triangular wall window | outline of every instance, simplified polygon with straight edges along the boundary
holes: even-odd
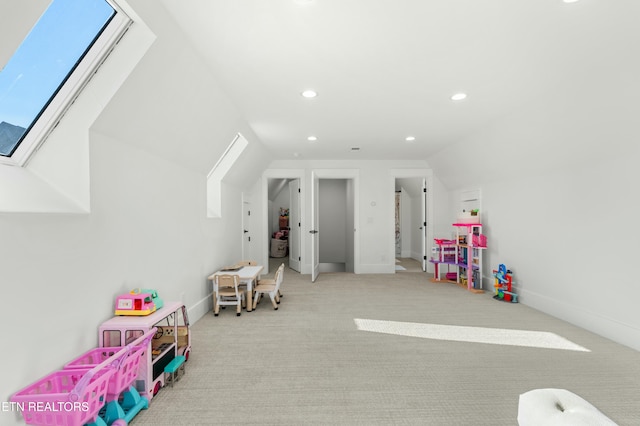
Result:
[[[249,143],[240,133],[238,133],[209,173],[207,177],[207,217],[219,218],[222,217],[222,196],[222,180],[240,156]]]

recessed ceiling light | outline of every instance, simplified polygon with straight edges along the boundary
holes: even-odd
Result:
[[[415,141],[416,138],[413,136],[409,136],[404,139],[408,142],[412,142]]]
[[[451,96],[451,100],[457,101],[465,99],[467,97],[466,93],[457,93]]]
[[[313,90],[309,89],[302,92],[301,95],[306,98],[313,98],[317,96],[317,92],[316,92]]]
[[[563,0],[564,3],[573,3],[578,1],[580,0]]]
[[[302,5],[305,5],[310,4],[314,2],[314,0],[295,0],[295,3]]]
[[[309,141],[316,141],[317,139],[317,137],[315,136],[310,136],[306,139]]]

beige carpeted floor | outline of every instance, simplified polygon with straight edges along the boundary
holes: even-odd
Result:
[[[232,309],[223,310],[217,318],[210,313],[193,325],[192,353],[183,378],[172,388],[166,387],[153,399],[148,410],[142,412],[130,423],[135,426],[159,425],[516,425],[518,395],[531,389],[552,387],[568,389],[586,399],[620,425],[640,425],[640,353],[533,310],[524,305],[496,301],[488,294],[473,294],[455,285],[430,283],[426,274],[406,272],[389,275],[322,274],[313,285],[309,278],[286,269],[283,287],[284,297],[277,312],[266,299],[252,312],[236,317]],[[590,350],[586,352],[399,336],[358,330],[353,319],[367,319],[414,323],[528,330],[552,332]]]
[[[396,272],[422,272],[422,266],[420,262],[414,259],[410,258],[396,258],[396,265],[404,268],[400,270],[396,270]]]

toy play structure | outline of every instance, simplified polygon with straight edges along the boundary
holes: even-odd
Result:
[[[149,350],[149,342],[156,332],[155,328],[125,347],[106,347],[93,349],[64,365],[63,369],[50,374],[13,395],[11,401],[19,405],[26,424],[46,426],[69,425],[106,426],[108,425],[126,426],[140,410],[148,408],[148,398],[141,397],[133,385],[137,377],[143,352]]]
[[[517,294],[512,291],[512,271],[507,269],[504,264],[500,264],[497,270],[493,270],[494,280],[495,278],[494,286],[495,290],[494,299],[495,299],[507,302],[517,303]]]
[[[141,361],[144,357],[144,353],[149,350],[150,341],[157,331],[153,329],[146,333],[125,347],[100,347],[89,351],[65,365],[65,369],[81,368],[85,366],[92,366],[107,361],[114,370],[114,374],[109,381],[106,397],[106,405],[100,410],[100,418],[104,420],[107,425],[111,425],[117,420],[124,421],[127,425],[140,410],[148,408],[149,400],[141,396],[133,385],[138,374]]]
[[[456,234],[456,239],[434,239],[435,249],[430,262],[434,264],[434,273],[433,282],[449,282],[457,284],[474,293],[483,293],[482,276],[482,253],[487,247],[487,241],[486,236],[482,234],[482,227],[477,216],[469,216],[469,218],[453,224]]]
[[[116,316],[104,322],[99,329],[99,346],[66,363],[61,370],[55,371],[14,394],[10,399],[22,414],[26,424],[44,426],[126,426],[142,410],[148,408],[152,399],[165,384],[173,385],[185,372],[185,365],[191,349],[190,328],[186,308],[181,302],[161,302],[155,290],[133,290],[120,300],[134,301],[139,296],[146,297],[153,306],[153,298],[164,306],[147,315],[132,315]]]
[[[92,368],[83,368],[55,371],[14,394],[10,401],[18,406],[26,424],[44,426],[71,425],[90,425],[103,426],[107,424],[97,415],[104,405],[109,381],[115,372],[110,366],[110,361],[106,361]]]
[[[184,363],[172,362],[177,356],[184,356],[184,361],[188,361],[191,345],[190,327],[186,308],[182,302],[167,301],[162,308],[147,316],[115,316],[100,325],[98,331],[98,346],[103,347],[125,347],[144,333],[155,330],[147,350],[142,355],[136,386],[142,396],[151,401],[165,384],[168,373],[172,373],[175,366],[184,368]],[[165,374],[165,367],[171,364],[171,368]]]

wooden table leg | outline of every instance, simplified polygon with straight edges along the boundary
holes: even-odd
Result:
[[[247,289],[245,294],[246,310],[247,312],[251,312],[252,310],[252,297],[251,297],[253,292],[249,285],[248,284]]]

